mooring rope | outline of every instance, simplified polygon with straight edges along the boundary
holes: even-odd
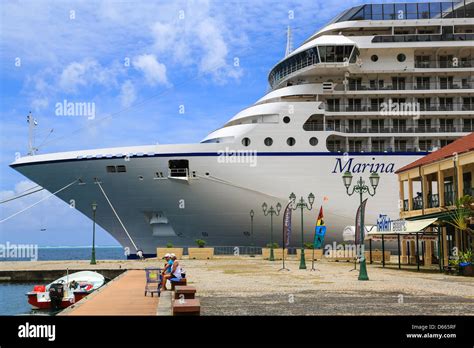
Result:
[[[100,182],[96,182],[97,186],[98,185],[106,199],[110,206],[113,212],[114,213],[125,232],[133,245],[136,251],[139,249],[131,237],[128,231],[120,218],[112,204],[104,190],[101,185]]]
[[[0,204],[7,203],[7,202],[15,200],[31,194],[44,190],[44,188],[40,188],[36,190],[31,192],[20,194],[11,198],[0,201]],[[22,191],[25,192],[30,191],[30,190],[34,188],[30,188],[29,190]],[[38,185],[37,187],[39,187]]]
[[[53,193],[52,193],[33,204],[11,215],[4,219],[0,220],[0,223],[2,223],[25,211],[28,210],[33,207],[45,200],[49,198],[66,189],[77,182],[79,180],[77,179],[72,182],[58,190]]]

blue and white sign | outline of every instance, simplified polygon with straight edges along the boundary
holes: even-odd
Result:
[[[379,214],[379,218],[377,220],[377,232],[403,232],[407,230],[407,221],[403,219],[392,220],[387,216],[389,215]]]

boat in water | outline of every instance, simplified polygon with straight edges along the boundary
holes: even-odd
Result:
[[[35,309],[52,309],[57,310],[66,308],[79,301],[102,286],[105,282],[105,277],[96,272],[88,271],[82,271],[70,274],[69,274],[56,280],[48,285],[35,285],[33,291],[27,292],[28,303]]]
[[[293,50],[288,44],[285,56],[271,68],[268,76],[269,90],[267,94],[196,144],[174,144],[94,149],[36,155],[34,147],[27,156],[18,158],[11,167],[69,204],[89,218],[93,219],[122,245],[132,257],[141,249],[146,256],[156,255],[156,247],[170,243],[176,246],[188,246],[203,238],[210,246],[263,246],[270,241],[269,219],[260,213],[262,203],[286,206],[290,193],[305,197],[312,191],[316,197],[312,212],[304,211],[304,230],[313,231],[319,205],[324,205],[327,242],[341,241],[344,227],[352,225],[360,199],[348,198],[341,177],[346,170],[367,180],[371,172],[377,172],[381,178],[376,195],[367,201],[366,224],[375,224],[380,213],[396,219],[409,201],[399,197],[399,185],[396,170],[474,130],[474,2],[470,0],[457,1],[366,4],[347,9]],[[455,176],[444,177],[444,190],[453,191]],[[293,220],[293,231],[300,231],[300,218]],[[302,239],[293,237],[289,245],[299,245]],[[305,233],[306,241],[311,241],[313,233]],[[422,191],[420,182],[412,195]],[[248,216],[252,209],[256,216]],[[97,210],[90,208],[95,202]]]

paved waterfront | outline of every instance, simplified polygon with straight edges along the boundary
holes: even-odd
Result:
[[[318,271],[299,270],[297,261],[286,262],[291,272],[278,271],[282,262],[271,262],[249,257],[236,258],[223,257],[212,260],[182,260],[182,264],[186,270],[190,285],[196,286],[202,307],[201,315],[343,315],[362,314],[371,315],[474,315],[474,278],[448,275],[433,272],[427,273],[395,269],[382,269],[379,264],[369,265],[368,270],[370,281],[362,282],[357,280],[358,271],[349,271],[354,265],[349,263],[324,261],[316,263]],[[144,262],[136,261],[101,261],[97,266],[91,266],[85,261],[75,261],[69,265],[64,262],[59,263],[42,261],[35,263],[28,262],[0,263],[1,269],[40,269],[63,268],[67,265],[71,269],[117,268],[136,269],[160,265],[162,261],[148,260]]]

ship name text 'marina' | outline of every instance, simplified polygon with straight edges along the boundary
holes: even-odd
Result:
[[[375,162],[375,158],[371,158],[373,162],[358,162],[352,157],[348,157],[344,156],[343,158],[336,158],[336,162],[332,173],[343,173],[347,171],[354,173],[370,173],[374,172],[381,173],[394,173],[395,169],[395,164],[391,163]]]

